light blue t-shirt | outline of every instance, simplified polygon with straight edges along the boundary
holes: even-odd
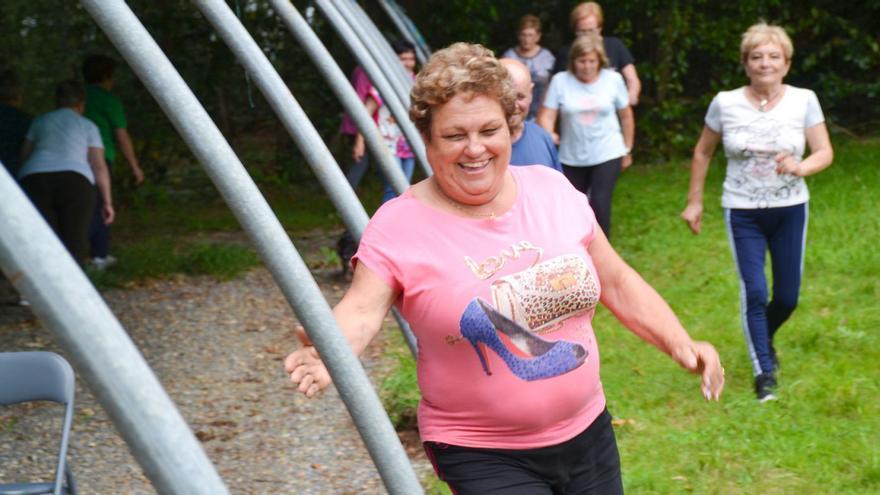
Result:
[[[556,148],[551,136],[541,127],[531,122],[524,122],[523,132],[518,140],[512,144],[512,148],[510,164],[516,166],[537,165],[544,165],[561,172],[562,169]]]
[[[70,108],[60,108],[37,117],[32,123],[26,135],[26,139],[34,143],[34,149],[17,174],[19,179],[31,174],[70,171],[82,174],[94,185],[95,181],[93,172],[88,160],[88,148],[103,148],[99,130],[95,124]]]
[[[559,158],[563,164],[571,166],[590,166],[599,164],[626,155],[626,149],[617,112],[629,105],[629,98],[623,78],[619,73],[609,69],[602,69],[597,79],[591,83],[582,82],[569,72],[560,72],[554,76],[547,91],[543,106],[559,111],[560,127],[560,139]]]

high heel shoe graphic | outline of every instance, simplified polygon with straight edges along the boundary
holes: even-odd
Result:
[[[492,374],[486,353],[486,347],[492,349],[505,363],[512,372],[521,379],[531,381],[549,378],[566,373],[582,365],[588,357],[588,351],[579,344],[566,341],[547,341],[537,336],[503,315],[481,299],[476,298],[469,303],[460,320],[461,335],[473,345],[487,376]],[[513,349],[506,345],[504,340],[508,341]]]

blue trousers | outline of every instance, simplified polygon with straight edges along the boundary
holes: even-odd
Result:
[[[414,157],[402,158],[395,155],[395,159],[401,168],[408,181],[411,181],[414,170]],[[382,204],[397,196],[397,194],[392,187],[389,181],[382,175],[382,180],[385,187],[382,202]]]
[[[740,278],[742,323],[747,344],[755,375],[774,371],[777,364],[773,339],[780,326],[785,322],[797,306],[802,275],[808,216],[808,203],[785,207],[760,209],[725,209],[725,219],[736,266]],[[773,279],[772,296],[768,301],[768,286],[765,274],[765,257],[769,249],[771,260],[771,270]]]

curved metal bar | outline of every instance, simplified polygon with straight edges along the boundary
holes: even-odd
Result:
[[[405,102],[408,107],[410,100],[410,92],[413,82],[400,63],[397,55],[393,50],[389,42],[355,0],[337,0],[335,4],[337,8],[363,42],[370,48],[372,54],[382,67],[386,69],[386,74],[395,81],[397,89],[400,93],[401,101]]]
[[[159,493],[187,495],[223,495],[229,492],[186,422],[137,348],[102,298],[54,233],[4,168],[0,168],[0,267],[19,292],[29,301],[33,310],[55,337],[78,372],[98,399],[141,467]]]
[[[401,31],[408,34],[418,51],[420,63],[425,64],[431,55],[431,51],[421,33],[410,18],[407,15],[404,9],[394,0],[378,0],[380,4],[386,11]]]
[[[380,160],[383,173],[391,163],[396,170],[401,169],[390,153],[374,121],[341,69],[308,23],[289,0],[269,0],[272,8],[312,61],[339,101],[357,126],[373,156]],[[393,175],[392,186],[399,195],[409,186],[408,180],[399,181],[400,176],[405,178],[402,173]]]
[[[334,382],[390,493],[422,493],[422,489],[394,430],[360,363],[336,324],[335,319],[317,284],[278,220],[240,161],[199,102],[158,46],[128,7],[120,0],[81,0],[84,6],[111,40],[159,104],[198,159],[247,233],[299,319],[310,332],[310,337],[328,368]],[[337,166],[327,166],[315,171],[320,180],[335,175],[328,183],[332,190],[345,188],[336,184],[345,183]],[[316,132],[308,144],[312,160],[328,152]],[[346,214],[353,223],[366,224],[366,216],[359,204],[353,204]]]
[[[429,176],[433,174],[425,152],[425,147],[421,136],[409,119],[407,106],[400,101],[396,92],[383,71],[369,53],[367,48],[350,27],[329,0],[316,0],[315,3],[365,71],[382,96],[396,120],[424,171]]]
[[[369,115],[343,72],[308,23],[288,0],[270,0],[273,9],[279,16],[290,32],[304,49],[345,108],[351,114],[362,133],[367,129],[378,136],[378,132],[372,119]],[[396,308],[392,308],[392,312],[404,336],[406,342],[413,356],[417,356],[417,341],[409,325]],[[362,227],[351,231],[362,230]],[[384,144],[380,143],[384,151]]]

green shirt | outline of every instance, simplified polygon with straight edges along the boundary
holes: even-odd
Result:
[[[99,129],[102,140],[104,144],[105,155],[108,165],[112,165],[117,153],[116,144],[113,134],[113,130],[127,128],[127,122],[121,100],[115,95],[95,84],[88,84],[86,88],[87,101],[84,116],[94,122]]]

